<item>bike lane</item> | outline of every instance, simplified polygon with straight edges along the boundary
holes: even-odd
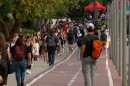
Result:
[[[25,86],[68,86],[69,84],[73,84],[71,83],[75,81],[72,81],[72,79],[73,77],[78,76],[78,75],[81,70],[81,63],[79,62],[77,62],[76,56],[77,56],[76,52],[76,48],[70,55],[67,59],[59,63],[54,66],[49,70],[46,72],[42,74],[38,77],[34,79],[29,83]]]
[[[61,62],[50,68],[51,69],[42,74],[38,77],[32,80],[30,83],[26,84],[26,86],[84,86],[84,81],[82,73],[81,64],[81,62],[76,60],[77,52],[78,51],[74,50],[67,59]],[[97,65],[97,69],[94,82],[94,86],[120,86],[122,85],[118,83],[121,81],[117,74],[116,75],[116,70],[113,70],[114,68],[113,64],[108,60],[109,59],[105,57],[105,53],[103,52],[100,58],[99,60],[98,58]],[[115,74],[116,76],[116,77],[115,79]]]

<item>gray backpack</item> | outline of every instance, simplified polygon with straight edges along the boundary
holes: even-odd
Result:
[[[56,45],[55,41],[55,37],[54,36],[50,36],[50,34],[47,39],[47,45],[50,46],[55,46]]]

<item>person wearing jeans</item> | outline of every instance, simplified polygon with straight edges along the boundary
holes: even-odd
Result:
[[[77,55],[77,61],[81,60],[80,59],[80,48],[82,48],[78,46]]]
[[[54,65],[55,55],[55,49],[56,51],[55,46],[49,46],[47,47],[48,53],[49,65],[49,66]]]
[[[88,56],[90,57],[84,58],[82,60],[82,70],[85,83],[85,86],[93,86],[94,82],[94,78],[96,69],[96,60],[92,59],[92,57]]]
[[[48,56],[49,62],[49,66],[53,65],[52,66],[54,65],[55,55],[56,45],[58,45],[59,41],[58,37],[54,34],[54,30],[52,29],[50,29],[50,31],[46,39],[47,46]]]
[[[94,84],[94,78],[96,70],[96,64],[97,60],[92,58],[93,46],[93,40],[99,38],[95,35],[94,34],[94,28],[92,23],[88,24],[88,25],[86,29],[87,29],[87,35],[84,36],[82,40],[82,44],[81,48],[80,57],[82,64],[82,71],[83,73],[85,86],[93,86]]]
[[[11,48],[11,52],[13,57],[13,62],[15,75],[17,83],[17,86],[24,86],[25,71],[26,71],[27,64],[30,65],[31,65],[31,53],[30,49],[26,48],[23,43],[23,38],[18,38],[15,45]],[[17,53],[20,53],[20,56],[22,52],[22,58],[18,57],[18,54],[16,53],[16,49],[19,49],[16,47],[20,47],[21,51]]]
[[[17,86],[25,86],[23,85],[24,83],[25,74],[27,63],[27,59],[23,59],[22,61],[18,61],[14,59],[13,61],[15,74],[17,83]]]

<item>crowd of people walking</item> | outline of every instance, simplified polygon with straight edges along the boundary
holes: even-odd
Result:
[[[85,39],[87,39],[83,37],[86,35],[93,35],[97,37],[99,37],[99,33],[98,32],[95,28],[96,28],[91,20],[89,20],[87,21],[80,22],[76,23],[75,21],[68,21],[70,22],[64,21],[58,21],[54,28],[45,28],[40,32],[34,32],[33,34],[25,33],[27,34],[22,34],[14,33],[10,41],[6,41],[5,37],[4,37],[3,33],[0,33],[0,77],[0,86],[6,86],[8,80],[9,68],[10,64],[13,64],[17,85],[18,86],[24,86],[24,81],[26,73],[27,74],[31,74],[31,70],[33,65],[33,61],[38,61],[41,56],[44,57],[44,62],[47,62],[49,66],[54,66],[55,64],[55,54],[59,55],[57,56],[62,56],[64,53],[67,46],[68,44],[69,51],[72,52],[74,48],[74,44],[77,44],[78,48],[77,57],[77,61],[83,59],[82,63],[83,73],[85,80],[85,86],[92,86],[93,81],[94,71],[95,73],[96,60],[92,60],[94,61],[92,64],[94,68],[93,67],[93,72],[92,76],[89,76],[89,74],[86,74],[86,70],[87,72],[89,68],[85,62],[84,58],[88,57],[89,55],[85,49],[88,49],[82,46],[87,44],[86,43]],[[108,31],[104,25],[102,25],[102,32],[100,32],[104,35],[101,36],[103,42],[105,42],[104,45],[106,45],[107,40],[107,36],[110,34],[105,34],[109,32]],[[86,53],[86,54],[83,53],[84,49]],[[90,77],[91,78],[93,78],[91,79],[92,81],[90,81]],[[91,59],[90,63],[92,61]]]

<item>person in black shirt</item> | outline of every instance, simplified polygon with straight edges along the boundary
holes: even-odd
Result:
[[[96,70],[96,59],[94,59],[91,57],[92,53],[92,40],[93,40],[98,37],[95,35],[94,34],[94,28],[90,26],[87,28],[87,35],[83,37],[82,42],[81,50],[80,54],[80,58],[82,61],[81,60],[82,64],[82,70],[84,78],[85,86],[93,86],[95,72]]]
[[[27,48],[25,48],[25,45],[22,43],[24,42],[22,38],[18,38],[15,45],[11,48],[11,51],[13,58],[14,70],[17,83],[17,86],[24,86],[24,81],[26,68],[27,64],[30,65],[31,65],[31,51]],[[23,59],[16,59],[15,55],[13,54],[15,54],[15,50],[16,46],[20,46],[22,50],[22,47],[24,47],[25,56]],[[28,63],[27,61],[28,59]]]

